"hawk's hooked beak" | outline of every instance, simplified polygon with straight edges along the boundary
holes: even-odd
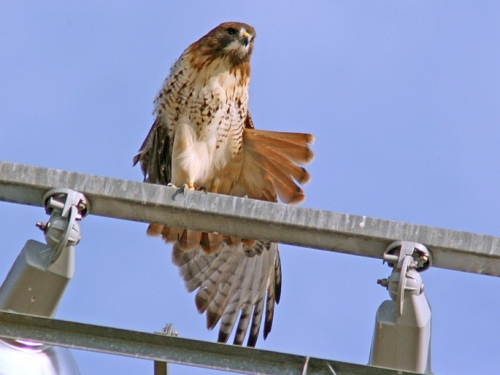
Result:
[[[247,47],[250,42],[251,38],[252,38],[251,34],[250,34],[246,31],[245,31],[241,33],[241,41],[244,46]]]

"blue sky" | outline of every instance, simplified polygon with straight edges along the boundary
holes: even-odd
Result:
[[[250,92],[250,109],[257,128],[312,133],[316,136],[314,163],[308,167],[313,179],[305,189],[307,207],[500,236],[500,3],[493,1],[316,1],[237,2],[224,0],[172,2],[139,1],[77,2],[4,2],[0,3],[0,160],[132,180],[141,181],[140,169],[131,167],[131,161],[152,123],[152,101],[171,66],[186,47],[222,21],[243,21],[257,28]],[[76,273],[63,299],[56,318],[150,332],[172,322],[182,337],[216,341],[216,331],[208,332],[170,260],[170,248],[157,239],[145,237],[145,224],[88,216],[81,224],[83,238],[77,249]],[[389,295],[375,281],[389,274],[389,269],[377,260],[281,245],[282,266],[284,275],[282,300],[276,311],[273,331],[266,341],[258,340],[259,348],[359,363],[367,363],[376,309]],[[497,374],[500,368],[497,350],[500,345],[500,281],[496,278],[433,268],[422,274],[433,313],[432,370],[437,374]],[[42,209],[0,202],[0,280],[4,277],[27,239],[44,240],[34,224],[46,217]],[[152,373],[152,362],[77,351],[73,352],[83,374],[121,374]],[[213,371],[173,366],[171,374],[209,374]]]

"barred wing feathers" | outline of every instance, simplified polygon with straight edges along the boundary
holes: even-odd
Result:
[[[196,305],[200,313],[206,312],[207,320],[207,328],[213,329],[220,320],[219,343],[227,341],[239,316],[239,320],[234,338],[234,344],[241,346],[249,326],[250,330],[247,346],[255,346],[259,332],[265,304],[264,339],[271,330],[275,303],[279,302],[281,290],[281,268],[277,244],[265,241],[257,240],[251,247],[247,247],[242,243],[236,246],[225,243],[217,253],[209,255],[200,248],[190,252],[186,252],[179,248],[178,244],[174,244],[172,256],[173,263],[179,267],[179,271],[189,292],[198,289],[195,299]]]

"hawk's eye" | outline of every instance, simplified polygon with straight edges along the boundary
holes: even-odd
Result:
[[[235,35],[237,32],[237,30],[233,28],[228,28],[227,30],[227,34],[231,36]]]

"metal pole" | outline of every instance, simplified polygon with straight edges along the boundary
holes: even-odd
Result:
[[[0,337],[29,339],[44,343],[78,349],[132,357],[201,367],[233,372],[258,375],[302,375],[305,366],[307,369],[307,375],[408,375],[413,373],[405,371],[400,371],[303,356],[221,344],[126,330],[24,315],[0,312]]]
[[[169,366],[168,362],[160,361],[154,361],[154,375],[168,375],[169,373]],[[178,336],[178,332],[174,330],[173,325],[171,324],[167,324],[162,330],[161,332],[155,332],[156,334],[173,337],[177,337]]]
[[[158,361],[154,361],[154,375],[168,375],[169,371],[168,370],[168,363],[166,362]]]
[[[92,204],[92,213],[96,215],[146,222],[152,222],[204,231],[215,231],[228,235],[238,235],[243,238],[260,238],[289,244],[371,257],[381,258],[387,246],[394,241],[401,240],[425,244],[432,251],[434,258],[433,266],[482,274],[500,276],[500,238],[496,237],[443,229],[366,217],[272,203],[242,198],[192,191],[183,191],[164,186],[102,177],[9,163],[0,162],[0,200],[39,206],[46,191],[55,187],[65,187],[85,194]]]

